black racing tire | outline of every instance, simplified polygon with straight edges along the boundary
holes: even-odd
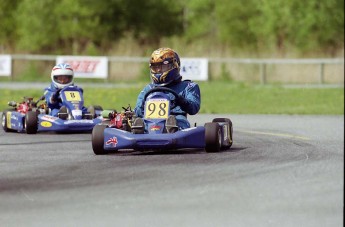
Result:
[[[104,109],[102,107],[98,105],[94,105],[94,109],[97,110],[103,111],[102,110]]]
[[[230,119],[226,118],[214,118],[212,122],[225,122],[229,124],[230,132],[229,131],[230,135],[229,133],[230,137],[230,141],[229,145],[225,146],[223,146],[224,149],[228,149],[232,146],[233,142],[233,128],[232,121]]]
[[[33,111],[28,111],[25,116],[24,123],[27,135],[28,134],[36,134],[38,129],[38,122],[37,113]]]
[[[7,126],[7,112],[9,111],[4,111],[2,114],[1,120],[1,124],[3,129],[5,132],[9,132],[10,130]]]
[[[94,154],[99,155],[104,155],[108,153],[105,149],[104,151],[104,129],[108,126],[106,125],[97,125],[93,128],[92,133],[92,149],[93,147]]]
[[[88,107],[87,110],[91,115],[93,119],[97,117],[96,112],[97,111],[103,111],[103,108],[101,106],[97,105],[92,105]]]
[[[221,148],[221,133],[219,124],[215,122],[210,122],[205,124],[205,148],[206,152],[212,153],[215,152],[219,152]]]

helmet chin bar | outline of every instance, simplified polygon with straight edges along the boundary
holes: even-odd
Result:
[[[55,87],[58,87],[56,88],[61,89],[68,86],[74,85],[73,81],[69,82],[71,83],[65,84],[61,84],[54,81],[53,84],[54,82]]]

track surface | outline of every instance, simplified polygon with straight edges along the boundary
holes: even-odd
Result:
[[[127,152],[102,156],[94,156],[91,146],[91,134],[68,134],[40,133],[33,135],[6,133],[0,128],[0,226],[183,226],[266,226],[302,226],[306,227],[327,226],[343,226],[344,186],[344,116],[232,115],[200,115],[196,117],[190,117],[191,122],[198,122],[198,126],[216,117],[229,117],[234,123],[234,143],[231,150],[209,154],[201,150],[172,152],[168,153],[147,153]]]

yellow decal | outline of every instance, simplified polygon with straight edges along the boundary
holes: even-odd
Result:
[[[6,116],[6,120],[7,128],[12,128],[11,125],[11,112],[7,112]]]
[[[145,102],[145,118],[150,119],[164,119],[168,118],[169,110],[169,101],[166,99],[152,99]]]
[[[80,93],[75,91],[65,91],[64,93],[66,97],[67,101],[81,101]]]
[[[48,128],[52,126],[52,123],[47,121],[43,121],[42,123],[41,121],[41,126],[47,128]]]

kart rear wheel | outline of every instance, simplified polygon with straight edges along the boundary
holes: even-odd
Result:
[[[24,125],[25,125],[26,133],[29,134],[36,134],[38,129],[38,124],[37,113],[32,111],[28,111],[25,116]]]
[[[104,129],[108,126],[106,125],[97,125],[93,128],[92,133],[92,146],[94,153],[94,154],[99,155],[103,155],[109,153],[105,150],[104,149]]]
[[[233,126],[231,120],[227,118],[214,118],[212,122],[225,122],[229,124],[229,130],[230,128],[229,132],[230,130],[229,135],[229,145],[225,146],[223,146],[224,149],[228,149],[232,146],[233,142]]]
[[[215,122],[205,123],[205,148],[206,152],[219,152],[221,147],[221,133],[219,124]]]
[[[95,105],[94,108],[95,110],[99,110],[102,111],[103,109],[101,106],[97,105]]]
[[[87,108],[87,112],[89,112],[91,114],[92,118],[93,119],[98,117],[98,114],[97,116],[96,111],[103,111],[103,108],[100,106],[96,105],[94,106],[92,105]]]

